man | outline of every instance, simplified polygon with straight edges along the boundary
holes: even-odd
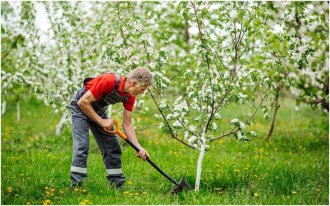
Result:
[[[127,77],[120,76],[116,74],[110,73],[100,75],[94,78],[88,78],[84,80],[84,87],[79,90],[70,103],[70,108],[72,115],[73,154],[73,158],[70,172],[71,182],[71,188],[73,189],[82,185],[82,181],[87,177],[87,160],[89,145],[89,130],[90,128],[99,147],[102,154],[107,173],[107,177],[110,184],[119,188],[125,183],[125,178],[122,172],[121,157],[121,151],[119,142],[115,135],[105,132],[104,128],[113,131],[113,127],[114,123],[111,118],[107,117],[106,112],[108,105],[122,102],[124,107],[123,118],[123,129],[129,140],[131,141],[140,149],[137,156],[145,160],[149,155],[146,150],[142,148],[137,139],[131,121],[131,115],[135,100],[135,96],[142,94],[152,85],[153,79],[152,75],[148,69],[144,68],[136,68],[130,72]]]

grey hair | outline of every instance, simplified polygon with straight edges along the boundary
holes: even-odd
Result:
[[[127,77],[128,80],[136,80],[139,85],[147,86],[151,86],[153,83],[153,77],[150,71],[146,68],[142,67],[138,67],[130,72]]]

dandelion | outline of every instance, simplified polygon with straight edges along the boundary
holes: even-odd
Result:
[[[132,181],[128,181],[127,183],[128,185],[132,185],[134,183]]]
[[[258,192],[254,192],[253,195],[255,197],[259,197],[259,193]]]
[[[32,203],[30,202],[26,202],[26,205],[30,205]]]
[[[75,193],[76,192],[80,190],[78,188],[74,188]]]
[[[217,164],[216,167],[217,169],[219,166],[219,164]]]
[[[124,195],[128,195],[130,193],[128,191],[124,191],[123,193]]]
[[[139,196],[140,193],[136,192],[135,195],[135,196]]]
[[[94,204],[92,202],[86,199],[81,202],[80,203],[81,205],[92,204]]]
[[[51,200],[47,199],[42,203],[45,205],[47,205],[52,204]]]
[[[149,194],[146,192],[141,193],[144,195],[145,195]]]
[[[13,189],[12,187],[8,187],[7,190],[8,193],[10,193],[14,190]]]
[[[82,192],[87,192],[87,190],[85,189],[83,189]]]
[[[292,195],[294,196],[298,193],[296,191],[292,191]]]

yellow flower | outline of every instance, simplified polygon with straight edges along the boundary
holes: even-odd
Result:
[[[134,194],[137,196],[140,194],[138,192]]]
[[[87,192],[87,190],[85,189],[83,189],[82,192]]]
[[[128,191],[124,191],[123,194],[128,195],[130,193]]]
[[[94,204],[92,202],[87,199],[85,199],[79,203],[82,205],[90,204]]]
[[[12,187],[8,187],[7,190],[8,193],[10,193],[14,190],[13,189]]]
[[[32,203],[30,202],[26,202],[26,205],[30,205]]]
[[[132,181],[128,181],[127,183],[128,185],[132,185],[134,183]]]
[[[74,188],[74,190],[76,193],[79,189],[78,188]]]
[[[48,199],[44,201],[44,205],[47,205],[52,204],[51,200]]]
[[[256,192],[252,195],[255,197],[259,197],[259,193],[257,192]]]
[[[144,195],[145,195],[149,194],[146,192],[141,193]]]
[[[298,193],[296,191],[292,191],[292,195],[296,195]]]
[[[217,168],[221,165],[217,164],[216,167]]]
[[[315,190],[318,192],[320,192],[320,189],[318,188]]]

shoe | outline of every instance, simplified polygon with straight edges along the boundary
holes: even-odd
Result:
[[[71,190],[74,191],[76,190],[74,189],[78,189],[82,187],[83,183],[81,182],[77,183],[72,183],[70,187]]]
[[[110,184],[109,182],[109,187],[112,188],[114,188],[120,191],[124,189],[124,182],[120,183],[115,182],[111,182]]]

